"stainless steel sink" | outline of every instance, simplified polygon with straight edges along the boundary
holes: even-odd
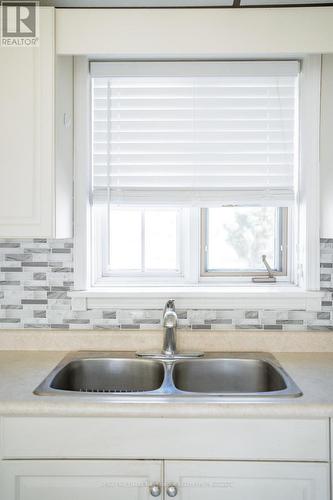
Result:
[[[242,394],[251,393],[266,393],[287,390],[287,384],[282,374],[270,363],[266,361],[254,359],[210,359],[206,360],[194,360],[176,363],[173,372],[173,380],[177,389],[188,392],[196,392],[208,394],[233,393],[238,393]]]
[[[277,398],[302,396],[299,388],[271,354],[263,353],[206,353],[203,358],[182,360],[172,359],[137,359],[134,353],[80,352],[68,354],[35,390],[34,394],[99,399],[109,401],[167,401],[171,400],[184,401],[224,401],[228,399],[252,401],[271,401]]]
[[[56,375],[51,382],[50,387],[56,390],[90,393],[137,393],[155,391],[161,387],[164,377],[164,369],[162,363],[154,361],[129,359],[94,358],[72,360],[62,368]]]

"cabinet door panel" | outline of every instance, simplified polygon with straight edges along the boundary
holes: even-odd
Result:
[[[8,462],[1,462],[0,498],[8,500],[143,500],[150,499],[149,485],[162,482],[162,464],[158,461],[29,461],[12,461]]]
[[[1,69],[0,90],[0,237],[46,237],[54,235],[54,83],[54,9],[43,6],[40,10],[40,43],[38,47],[30,48],[16,48],[0,47],[0,65]]]
[[[253,462],[178,462],[168,461],[166,465],[166,485],[176,485],[178,489],[178,496],[179,500],[296,500],[329,500],[329,475],[328,464],[318,463],[275,463]]]
[[[6,216],[23,224],[26,219],[33,220],[34,216],[34,201],[33,197],[35,177],[39,175],[39,165],[35,157],[35,124],[34,120],[37,82],[37,49],[31,48],[10,48],[2,47],[0,51],[0,63],[3,73],[0,82],[1,108],[1,147],[0,184],[0,223],[5,223]]]

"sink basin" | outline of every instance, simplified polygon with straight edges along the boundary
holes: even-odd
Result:
[[[265,401],[279,397],[296,397],[302,395],[301,391],[272,355],[265,353],[206,353],[203,358],[175,359],[147,359],[137,358],[134,353],[82,352],[68,354],[54,369],[35,390],[34,394],[41,395],[92,398],[115,401],[132,400],[165,401],[170,400],[200,402],[221,401],[228,398],[232,400]]]
[[[137,393],[154,391],[160,388],[163,382],[164,376],[164,369],[162,363],[156,361],[144,360],[128,359],[96,358],[84,358],[71,361],[68,363],[55,375],[50,384],[50,388],[55,390],[88,393]]]
[[[251,359],[211,359],[209,360],[194,360],[182,362],[177,362],[173,371],[173,380],[176,388],[182,391],[209,394],[232,393],[259,393],[285,390],[287,387],[285,380],[279,371],[266,361]]]

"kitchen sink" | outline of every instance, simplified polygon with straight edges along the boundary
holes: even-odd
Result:
[[[283,397],[297,397],[302,395],[300,389],[271,354],[263,353],[206,353],[202,358],[190,359],[155,359],[138,359],[134,353],[96,352],[81,351],[67,355],[33,392],[38,395],[92,398],[109,401],[166,401],[170,400],[185,401],[223,401],[227,400],[270,401]]]

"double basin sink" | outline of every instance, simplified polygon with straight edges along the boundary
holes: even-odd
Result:
[[[227,399],[266,400],[284,397],[297,397],[302,395],[300,389],[271,354],[261,353],[207,353],[201,358],[177,359],[138,359],[134,353],[85,352],[85,351],[68,354],[33,392],[38,395],[80,397],[85,399],[94,398],[105,400],[167,400],[171,398],[177,400],[222,400]]]

